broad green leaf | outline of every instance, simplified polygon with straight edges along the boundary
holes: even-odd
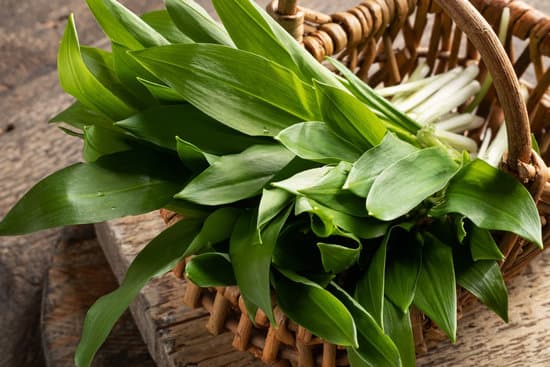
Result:
[[[88,162],[92,162],[103,156],[119,152],[130,150],[132,148],[128,138],[121,134],[114,132],[114,131],[93,125],[84,127],[84,139],[83,158]]]
[[[139,105],[140,109],[157,104],[157,102],[146,87],[137,79],[140,78],[152,81],[159,83],[160,81],[140,64],[131,56],[128,53],[129,49],[121,45],[112,42],[114,69],[119,79],[134,97],[134,99],[139,101]]]
[[[357,330],[352,316],[346,307],[331,293],[312,282],[308,284],[294,282],[282,276],[274,277],[275,292],[277,299],[277,304],[290,319],[306,328],[316,335],[334,344],[345,346],[357,346]]]
[[[178,222],[165,230],[148,244],[137,256],[130,266],[123,281],[118,289],[100,298],[88,311],[84,323],[81,339],[76,351],[74,360],[77,367],[89,367],[96,352],[107,337],[113,326],[142,288],[151,278],[162,274],[172,268],[180,258],[184,256],[187,247],[197,233],[200,225],[200,221],[189,219]]]
[[[49,176],[38,183],[13,207],[0,224],[0,235],[11,235],[29,233],[43,229],[67,225],[99,222],[129,215],[137,215],[161,208],[168,203],[188,178],[188,174],[180,168],[178,161],[169,156],[156,153],[152,151],[128,151],[104,157],[93,163],[72,165]]]
[[[184,103],[185,102],[184,98],[172,88],[169,87],[163,84],[158,83],[137,77],[137,80],[146,87],[150,94],[158,100],[160,101]]]
[[[346,232],[359,238],[370,239],[383,236],[386,232],[390,224],[389,222],[383,222],[371,217],[357,217],[335,210],[331,209],[304,197],[300,197],[297,202],[297,215],[304,212],[308,212],[320,220],[325,228],[325,234],[321,237],[327,237],[332,234],[342,234],[342,232]],[[300,212],[298,213],[298,203],[303,204],[305,199],[307,203],[307,207],[300,208]],[[315,219],[313,218],[312,228],[315,230]],[[319,231],[317,235],[321,236]],[[338,228],[335,231],[334,227]]]
[[[279,141],[291,151],[301,158],[315,161],[323,163],[337,163],[341,161],[354,162],[361,156],[361,151],[352,146],[349,142],[343,139],[332,131],[324,122],[306,122],[295,124],[285,129],[274,138]]]
[[[293,154],[280,145],[255,145],[239,154],[227,155],[219,158],[208,168],[195,178],[180,192],[174,197],[205,205],[221,205],[252,197],[260,193],[267,183],[294,158]]]
[[[361,357],[356,349],[351,347],[347,347],[346,350],[348,361],[351,367],[372,367],[374,366],[367,362],[363,359]]]
[[[281,181],[273,182],[271,185],[277,188],[280,188],[292,194],[296,195],[300,195],[299,191],[306,188],[314,186],[324,177],[334,169],[330,166],[324,166],[322,167],[314,168],[303,171],[296,174],[288,178]]]
[[[344,189],[348,189],[358,196],[366,198],[371,187],[375,179],[388,167],[418,150],[418,149],[396,137],[394,134],[388,132],[384,137],[381,143],[365,152],[354,164],[344,185]]]
[[[174,23],[184,34],[193,40],[198,43],[217,43],[233,47],[233,43],[224,28],[217,22],[198,4],[192,0],[165,0],[165,4],[168,12]]]
[[[363,151],[380,143],[386,132],[386,128],[376,115],[365,105],[352,95],[345,91],[322,83],[316,82],[315,87],[323,118],[327,125],[337,134],[341,137],[346,140],[358,150]]]
[[[315,79],[336,87],[341,86],[335,75],[322,65],[315,58],[269,15],[259,6],[250,0],[213,0],[216,11],[238,48],[260,55],[275,61],[292,70],[308,83]]]
[[[388,249],[389,252],[386,266],[385,283],[385,296],[403,313],[408,313],[414,298],[417,286],[417,282],[422,262],[422,247],[414,238],[412,234],[394,229],[392,239]]]
[[[454,344],[456,340],[457,316],[457,301],[452,249],[451,247],[444,244],[429,233],[424,233],[424,243],[422,255],[422,265],[418,279],[414,301],[415,305],[444,331]]]
[[[93,109],[88,108],[81,103],[77,101],[55,116],[48,122],[53,123],[58,123],[63,122],[78,129],[83,130],[85,126],[95,124],[103,126],[113,125],[113,122],[100,113]]]
[[[178,28],[174,23],[167,10],[160,10],[156,11],[152,11],[141,15],[141,19],[163,36],[167,40],[171,43],[190,43],[194,42],[190,37],[181,32]]]
[[[473,224],[470,233],[469,242],[470,246],[471,254],[474,261],[483,260],[494,260],[499,261],[505,258],[489,231],[478,227]]]
[[[369,366],[393,366],[397,367],[401,366],[399,351],[389,336],[384,334],[382,327],[378,325],[376,321],[367,310],[364,309],[360,304],[341,288],[333,282],[330,287],[330,291],[343,303],[352,316],[357,328],[357,334],[359,343],[359,347],[355,350],[359,355],[363,361],[367,362]]]
[[[461,269],[457,276],[457,283],[462,287],[477,297],[480,301],[486,305],[498,315],[506,322],[508,322],[508,292],[502,275],[501,270],[496,261],[485,260],[475,262],[466,269]]]
[[[200,287],[208,288],[206,287],[231,286],[236,285],[235,274],[234,276],[232,265],[227,255],[216,252],[210,252],[194,256],[187,264],[185,268],[186,277],[192,282]]]
[[[345,77],[348,82],[346,86],[351,93],[360,100],[375,111],[378,116],[388,121],[393,122],[411,133],[415,133],[420,129],[420,125],[395,107],[388,101],[384,98],[378,95],[373,89],[339,61],[333,58],[326,59]]]
[[[361,247],[359,246],[353,248],[336,244],[319,242],[317,246],[319,249],[324,270],[329,273],[337,274],[340,273],[354,265],[357,261],[360,255]]]
[[[292,202],[293,196],[289,193],[281,189],[274,188],[272,189],[264,189],[260,200],[258,212],[257,229],[261,230],[280,213]]]
[[[355,298],[375,320],[383,329],[384,300],[385,274],[386,255],[388,243],[391,233],[391,229],[386,235],[379,247],[374,254],[367,269],[361,276],[356,285],[355,292]]]
[[[137,99],[130,88],[124,84],[117,74],[115,67],[114,57],[113,53],[96,48],[91,47],[81,46],[80,50],[82,58],[86,66],[94,76],[102,85],[127,104],[134,107],[140,107],[139,99]]]
[[[205,220],[200,231],[189,246],[187,251],[191,254],[197,254],[206,251],[212,250],[212,246],[223,241],[230,239],[238,219],[242,211],[239,209],[227,207],[222,207],[212,212]]]
[[[95,18],[108,37],[115,43],[122,45],[132,50],[169,44],[169,43],[164,37],[131,11],[115,0],[86,0],[87,3]]]
[[[58,53],[58,57],[57,61],[59,77],[62,88],[69,94],[73,96],[86,107],[94,110],[111,120],[118,120],[133,114],[134,110],[128,105],[110,91],[98,81],[86,66],[80,54],[80,48],[74,23],[74,17],[71,15],[64,33]],[[104,120],[97,120],[98,123]]]
[[[209,164],[204,152],[199,148],[193,144],[180,138],[176,135],[176,149],[179,157],[182,162],[187,168],[196,173],[201,172],[209,166]]]
[[[232,234],[230,244],[230,256],[238,286],[242,295],[251,303],[263,310],[272,323],[275,322],[272,310],[270,280],[270,272],[273,252],[280,232],[284,224],[290,213],[290,206],[287,210],[277,215],[260,233],[257,228],[257,215],[249,212],[241,215]],[[260,243],[260,235],[261,237],[263,243]]]
[[[224,124],[249,135],[274,136],[281,130],[297,122],[317,120],[320,116],[313,88],[299,79],[294,73],[274,62],[253,54],[223,46],[211,44],[190,44],[165,46],[133,52],[137,60],[150,70],[160,79],[173,88],[188,101],[202,111]]]
[[[500,230],[512,232],[536,244],[542,248],[541,225],[537,208],[529,192],[513,177],[493,167],[481,160],[476,159],[462,168],[449,184],[442,202],[431,210],[430,215],[439,216],[449,213],[459,213],[464,215],[480,228],[491,230]]]
[[[245,135],[226,126],[221,124],[189,104],[157,106],[147,109],[116,123],[117,126],[129,131],[137,137],[150,142],[158,146],[172,150],[176,150],[176,136],[196,146],[204,152],[218,155],[239,153],[253,145],[269,142],[269,140]]]
[[[362,217],[367,217],[368,213],[365,209],[364,201],[356,196],[348,190],[341,189],[347,178],[351,165],[346,162],[342,162],[325,175],[315,185],[299,190],[299,193],[320,203],[321,204],[333,209],[353,216]]]
[[[375,180],[368,194],[366,205],[370,215],[383,220],[392,220],[408,213],[424,200],[444,188],[459,169],[459,165],[441,148],[434,147],[415,152],[398,161],[384,170]]]
[[[385,298],[384,301],[384,329],[393,341],[399,350],[403,367],[415,367],[416,361],[415,345],[411,322],[409,313],[403,313],[393,304]]]

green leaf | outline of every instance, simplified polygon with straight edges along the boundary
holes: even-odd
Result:
[[[128,138],[121,134],[114,132],[114,131],[97,126],[84,126],[84,139],[83,158],[88,162],[93,162],[103,156],[119,152],[130,150],[133,147],[129,143]]]
[[[427,198],[444,188],[459,169],[459,165],[441,148],[434,147],[415,152],[398,161],[384,170],[375,180],[368,194],[366,205],[370,215],[383,220],[392,220],[406,214]]]
[[[268,224],[267,224],[261,233],[257,230],[257,215],[249,212],[241,215],[232,234],[230,244],[230,256],[236,279],[242,295],[251,303],[257,306],[263,310],[272,323],[275,322],[272,309],[270,282],[270,271],[273,252],[280,232],[284,224],[290,213],[290,206],[286,211],[279,214]],[[261,236],[263,243],[260,243],[260,236]]]
[[[221,124],[189,104],[173,105],[158,106],[147,109],[116,123],[117,126],[129,131],[139,138],[150,142],[158,146],[172,150],[176,150],[176,136],[196,146],[203,151],[213,154],[219,155],[239,153],[253,145],[269,142],[269,140],[256,137],[250,137]]]
[[[361,250],[360,246],[353,248],[348,247],[336,244],[319,242],[317,245],[321,254],[321,260],[325,271],[334,274],[338,274],[354,265],[357,261]]]
[[[348,309],[331,293],[312,282],[308,284],[294,282],[282,276],[274,277],[275,291],[277,298],[277,304],[290,319],[309,330],[316,335],[334,344],[345,346],[357,346],[357,333],[354,321]]]
[[[215,252],[211,252],[198,255],[191,258],[185,268],[186,277],[192,282],[200,287],[207,288],[207,287],[230,286],[236,285],[235,274],[234,276],[232,265],[227,255]]]
[[[152,11],[141,15],[141,19],[163,36],[167,40],[171,43],[184,43],[182,44],[194,42],[190,37],[181,32],[178,28],[174,23],[167,10],[159,10],[157,11]]]
[[[358,196],[366,198],[371,187],[377,177],[388,167],[418,150],[417,148],[401,140],[391,133],[387,133],[384,137],[381,143],[365,152],[354,164],[344,185],[344,189],[348,189]]]
[[[397,109],[388,101],[384,98],[378,95],[369,85],[365,83],[356,75],[344,65],[340,62],[333,58],[326,59],[345,77],[349,84],[346,85],[349,91],[358,99],[376,112],[378,116],[388,121],[393,122],[403,128],[408,132],[415,133],[420,129],[420,125],[405,114]]]
[[[130,266],[123,281],[118,289],[100,298],[88,311],[84,323],[81,339],[75,354],[75,366],[80,367],[89,367],[96,352],[107,337],[113,326],[142,288],[152,277],[160,275],[172,268],[180,258],[184,256],[187,247],[198,232],[200,221],[187,219],[178,222],[164,231],[148,244],[137,256]]]
[[[292,194],[296,195],[300,195],[299,191],[313,186],[321,180],[321,179],[334,169],[330,166],[324,166],[322,167],[314,168],[303,171],[296,174],[286,179],[280,181],[274,182],[271,185],[275,187],[280,188]]]
[[[293,196],[289,193],[281,189],[274,188],[272,189],[264,189],[260,200],[258,212],[257,229],[261,230],[280,213],[292,202]]]
[[[83,130],[86,125],[91,125],[95,124],[103,126],[108,126],[113,124],[113,122],[100,113],[83,105],[83,104],[77,101],[55,116],[48,122],[53,123],[58,123],[63,122],[78,129]]]
[[[504,260],[505,257],[500,250],[494,239],[489,231],[478,227],[473,224],[470,231],[469,243],[470,243],[471,254],[474,261],[483,260],[495,260],[497,261]]]
[[[260,55],[275,61],[292,70],[304,80],[309,83],[314,79],[333,86],[342,86],[335,75],[322,65],[315,58],[269,15],[254,2],[247,0],[213,0],[216,11],[238,48]]]
[[[385,297],[384,302],[384,329],[393,341],[399,350],[403,367],[415,367],[416,361],[415,345],[411,322],[409,313],[403,313],[399,310],[389,301]]]
[[[280,145],[255,145],[239,154],[222,156],[202,173],[196,177],[179,193],[174,197],[205,205],[221,205],[252,197],[260,193],[267,183],[294,158],[293,154]]]
[[[150,70],[159,78],[172,87],[188,101],[202,111],[224,124],[248,135],[273,136],[283,129],[297,122],[316,120],[320,117],[314,91],[311,86],[302,82],[294,73],[274,62],[254,54],[218,45],[208,44],[169,45],[167,46],[133,52],[137,60]]]
[[[397,367],[401,366],[399,351],[389,336],[385,335],[383,329],[379,326],[374,318],[354,299],[347,293],[333,282],[330,287],[330,291],[343,303],[352,316],[357,328],[359,346],[355,351],[359,354],[360,358],[370,366],[393,366]]]
[[[71,14],[59,49],[57,62],[59,77],[62,88],[69,94],[78,99],[78,101],[88,108],[95,110],[110,120],[118,120],[126,117],[134,113],[133,109],[110,91],[98,81],[86,66],[80,54],[80,48],[74,23],[74,18]]]
[[[192,0],[165,0],[165,4],[168,12],[174,23],[184,34],[193,40],[198,43],[217,43],[233,47],[233,43],[224,28],[217,22],[198,4]]]
[[[189,169],[195,173],[199,173],[206,169],[209,165],[206,155],[202,150],[193,144],[180,138],[176,135],[176,148],[178,156],[184,165]]]
[[[136,98],[132,90],[125,85],[120,79],[115,69],[114,54],[97,48],[82,46],[80,48],[82,59],[89,70],[99,82],[116,96],[129,105],[135,107],[139,107],[140,104],[139,99]]]
[[[367,217],[368,215],[363,201],[349,191],[341,189],[345,182],[351,166],[348,162],[342,162],[331,170],[318,181],[315,185],[299,190],[299,193],[320,203],[330,208],[353,216],[362,217]]]
[[[141,78],[137,76],[137,80],[146,87],[150,94],[158,100],[161,101],[172,102],[176,102],[180,103],[185,102],[184,98],[172,88],[169,87],[163,84],[158,83]]]
[[[529,192],[513,177],[493,167],[481,160],[476,159],[462,168],[449,184],[441,204],[432,209],[430,215],[439,216],[449,213],[459,213],[464,215],[480,228],[491,230],[500,230],[512,232],[536,244],[542,248],[541,225],[537,208]]]
[[[128,151],[104,157],[93,163],[72,165],[53,174],[38,183],[13,207],[0,224],[0,235],[11,235],[29,233],[43,229],[67,225],[99,222],[129,215],[137,215],[161,208],[168,203],[188,178],[187,173],[178,167],[179,163],[170,157],[150,151]]]
[[[129,49],[121,45],[112,42],[113,57],[114,59],[114,69],[119,79],[130,92],[135,100],[139,101],[138,105],[140,109],[157,104],[157,102],[146,87],[137,79],[139,78],[149,80],[159,83],[160,81],[140,64],[131,56],[128,53]]]
[[[337,163],[341,161],[354,162],[361,156],[361,151],[356,149],[345,140],[336,134],[323,122],[306,122],[295,124],[285,129],[274,138],[279,141],[291,151],[301,158],[315,161],[323,163]]]
[[[373,256],[367,270],[361,276],[356,285],[355,292],[355,298],[375,320],[379,326],[383,328],[384,300],[385,274],[386,254],[388,242],[391,234],[390,230]]]
[[[424,242],[422,258],[422,265],[418,279],[414,301],[414,304],[443,330],[454,344],[456,341],[457,315],[457,303],[455,278],[452,249],[427,232],[424,236]]]
[[[508,322],[508,294],[501,270],[497,262],[489,260],[483,260],[474,262],[468,261],[465,257],[457,262],[456,260],[457,283],[475,296],[492,310],[506,322]]]
[[[357,149],[363,151],[380,143],[386,133],[386,129],[377,116],[365,105],[349,93],[340,89],[322,83],[316,82],[315,87],[323,118],[327,125],[337,134],[348,141]]]
[[[167,40],[144,21],[121,4],[115,0],[86,0],[87,3],[95,18],[108,37],[115,43],[123,45],[129,49],[138,49],[169,44]]]
[[[416,292],[417,284],[422,262],[422,249],[420,244],[414,239],[413,235],[403,231],[394,229],[391,243],[388,250],[390,251],[386,265],[385,284],[385,296],[403,313],[408,313]]]
[[[206,251],[210,251],[214,248],[212,246],[225,240],[230,239],[240,214],[242,213],[240,209],[226,207],[222,207],[212,212],[205,220],[200,232],[197,235],[189,246],[187,251],[191,254],[197,254]]]

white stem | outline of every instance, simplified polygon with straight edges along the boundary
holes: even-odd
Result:
[[[507,136],[506,125],[504,121],[499,129],[499,130],[493,141],[489,146],[485,155],[487,163],[497,168],[503,156],[508,147],[507,140]]]
[[[414,93],[403,101],[398,103],[394,102],[397,108],[404,112],[408,112],[421,103],[449,82],[455,78],[462,71],[461,67],[454,69],[451,71],[442,75],[439,79]]]
[[[397,85],[378,89],[376,91],[378,94],[385,97],[395,95],[401,93],[408,93],[413,92],[426,85],[442,77],[441,75],[437,75],[431,77],[412,81],[408,81],[402,84]]]
[[[443,130],[457,133],[462,132],[466,130],[470,130],[475,129],[483,125],[484,119],[480,117],[473,114],[458,114],[456,115],[436,123],[434,126],[436,130]]]
[[[442,141],[450,145],[459,151],[465,150],[469,152],[473,153],[477,152],[477,143],[472,139],[465,136],[445,131],[436,130],[433,135],[438,138]]]
[[[410,115],[414,118],[420,123],[425,125],[436,121],[438,117],[448,112],[461,105],[480,90],[480,85],[478,81],[474,80],[465,87],[456,92],[453,96],[441,101],[437,104],[433,105],[432,108],[419,115],[415,114]]]
[[[423,62],[419,63],[413,72],[408,79],[407,82],[410,82],[418,80],[425,78],[428,74],[430,70],[429,66],[428,65],[427,66],[425,61],[421,61]]]
[[[492,136],[492,132],[491,128],[487,128],[487,129],[482,140],[482,143],[479,149],[478,154],[478,158],[485,160],[486,160],[487,150],[489,146]]]
[[[414,109],[415,114],[422,115],[431,110],[442,101],[452,98],[456,93],[456,92],[464,87],[474,80],[479,73],[479,68],[476,64],[468,67],[459,75],[453,80],[444,86],[421,104]]]

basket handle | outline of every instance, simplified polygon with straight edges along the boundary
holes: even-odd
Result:
[[[508,168],[515,172],[524,164],[529,164],[531,156],[531,144],[529,119],[525,103],[519,92],[520,86],[512,65],[501,43],[489,24],[470,2],[466,0],[433,0],[453,19],[456,24],[466,35],[482,56],[483,61],[493,78],[493,83],[503,111],[506,122],[508,137]],[[277,14],[291,16],[298,14],[297,0],[278,0]]]

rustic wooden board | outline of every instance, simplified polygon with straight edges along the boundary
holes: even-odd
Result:
[[[100,296],[115,289],[117,282],[95,237],[93,225],[64,228],[62,236],[56,245],[55,251],[52,257],[52,263],[47,273],[43,290],[41,321],[41,333],[46,367],[69,367],[74,365],[73,358],[76,346],[79,340],[86,311]],[[137,367],[155,367],[154,363],[129,312],[126,312],[117,323],[103,347],[94,359],[93,367],[109,367],[115,365],[131,365]]]

